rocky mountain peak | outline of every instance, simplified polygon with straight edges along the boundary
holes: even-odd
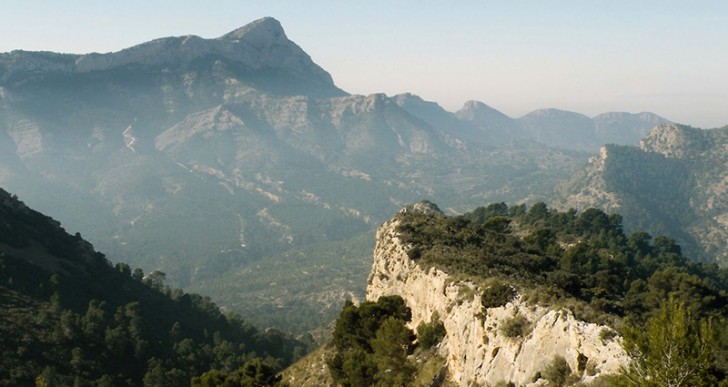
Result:
[[[226,34],[217,39],[219,40],[238,41],[244,40],[249,43],[255,45],[264,45],[272,42],[279,43],[286,43],[288,39],[282,26],[279,21],[271,17],[264,17]]]
[[[660,153],[668,157],[681,158],[689,154],[700,150],[703,146],[703,141],[702,130],[686,126],[674,124],[666,124],[655,127],[640,143],[640,147],[643,151]]]
[[[461,109],[454,114],[461,119],[471,121],[477,121],[485,119],[492,119],[495,117],[506,117],[504,114],[484,103],[479,101],[471,100],[472,101],[467,101]]]
[[[466,101],[461,110],[472,110],[487,109],[491,109],[488,105],[480,101],[474,100],[468,100],[470,101]]]
[[[149,76],[158,77],[159,83],[170,79],[188,77],[195,72],[197,77],[212,70],[217,72],[212,78],[225,80],[234,77],[237,84],[243,84],[265,92],[280,95],[310,95],[326,97],[342,96],[347,94],[335,86],[330,75],[313,61],[307,53],[287,37],[279,21],[273,18],[266,17],[248,24],[218,38],[208,39],[193,35],[160,38],[111,53],[76,55],[41,52],[26,52],[20,51],[9,54],[0,54],[0,87],[7,80],[20,84],[32,73],[35,80],[42,79],[47,75],[73,77],[77,74],[121,69],[133,72],[143,67]],[[103,83],[109,77],[97,77]],[[226,71],[217,71],[224,67]]]
[[[520,119],[550,118],[553,119],[569,119],[576,120],[576,119],[585,121],[590,120],[590,118],[580,113],[564,110],[553,108],[546,108],[533,111],[527,114]]]
[[[409,212],[413,212],[425,214],[439,214],[444,215],[441,209],[436,204],[426,200],[425,200],[406,206],[399,211],[403,213]]]
[[[404,93],[393,96],[392,99],[395,103],[401,107],[410,106],[421,106],[425,105],[434,106],[440,106],[436,104],[438,103],[423,100],[420,96],[414,94],[407,92],[409,93]]]

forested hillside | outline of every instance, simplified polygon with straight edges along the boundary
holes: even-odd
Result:
[[[27,207],[15,197],[0,189],[0,338],[0,385],[85,385],[182,386],[190,384],[192,378],[214,368],[230,374],[239,369],[238,379],[252,378],[275,379],[275,372],[306,351],[305,346],[279,331],[259,332],[239,316],[224,313],[209,298],[172,289],[164,284],[164,272],[146,273],[122,263],[113,264],[80,236],[67,234],[58,222]]]

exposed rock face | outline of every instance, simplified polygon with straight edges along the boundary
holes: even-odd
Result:
[[[703,151],[708,142],[703,130],[689,127],[672,124],[666,124],[655,128],[641,141],[639,146],[643,151],[660,153],[667,157],[678,158],[686,157]]]
[[[546,368],[555,356],[563,356],[574,373],[581,376],[583,381],[589,381],[600,375],[616,373],[629,362],[620,344],[620,338],[600,340],[600,332],[611,328],[577,320],[568,310],[556,311],[523,302],[519,297],[503,307],[485,309],[481,306],[479,286],[470,282],[458,280],[435,268],[425,270],[409,258],[396,232],[397,220],[390,220],[379,228],[373,263],[366,294],[368,300],[376,301],[380,296],[401,295],[412,310],[411,328],[415,328],[420,322],[428,322],[435,311],[439,314],[448,334],[439,347],[443,356],[447,358],[448,377],[460,386],[481,385],[492,385],[500,381],[513,382],[519,385],[539,385],[545,383],[534,376]],[[531,329],[521,337],[506,337],[500,327],[518,314],[529,320]]]
[[[568,205],[563,207],[571,207],[581,209],[596,207],[600,208],[607,212],[619,212],[621,205],[618,196],[607,188],[607,183],[604,177],[604,173],[609,155],[609,148],[605,146],[601,148],[599,154],[589,159],[589,163],[586,169],[580,172],[572,178],[572,181],[580,181],[579,187],[573,187],[572,190],[565,194]]]

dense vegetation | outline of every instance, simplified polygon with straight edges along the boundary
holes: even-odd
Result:
[[[225,314],[208,298],[164,286],[164,273],[154,272],[147,275],[122,263],[113,265],[79,235],[69,236],[57,222],[26,207],[2,190],[0,194],[0,364],[0,385],[83,385],[181,386],[190,384],[192,378],[214,368],[220,373],[254,378],[264,381],[305,351],[302,344],[279,332],[260,332],[236,315]]]
[[[671,158],[655,152],[647,152],[635,147],[609,145],[607,149],[609,153],[604,170],[604,179],[608,191],[619,193],[621,200],[621,209],[627,218],[625,223],[629,230],[649,230],[654,233],[670,235],[677,239],[685,251],[691,251],[691,260],[715,261],[717,257],[709,257],[694,236],[689,235],[687,226],[700,221],[701,215],[691,205],[691,198],[695,196],[695,187],[699,186],[695,176],[701,167],[699,162],[681,158]]]
[[[723,316],[727,311],[728,271],[713,264],[695,263],[683,256],[680,247],[667,237],[654,237],[644,232],[636,232],[630,235],[624,235],[619,214],[608,215],[598,209],[589,209],[579,213],[572,210],[560,212],[538,202],[529,209],[523,205],[509,207],[502,203],[479,208],[461,216],[452,217],[409,211],[398,214],[399,228],[403,242],[411,245],[408,254],[420,264],[438,266],[450,273],[482,278],[503,278],[520,290],[537,289],[526,294],[536,301],[548,303],[569,299],[583,301],[593,312],[643,320],[671,294],[700,316]]]
[[[663,364],[662,346],[666,337],[672,343],[694,343],[689,346],[681,344],[683,358],[700,364],[685,367],[696,370],[691,380],[710,385],[726,377],[728,348],[723,321],[728,313],[728,271],[715,265],[691,261],[683,255],[680,246],[667,237],[653,237],[646,232],[623,233],[621,216],[607,214],[594,208],[578,213],[573,210],[561,212],[538,203],[529,208],[523,205],[509,207],[500,202],[460,216],[448,217],[439,212],[403,211],[397,215],[402,242],[409,245],[408,255],[421,265],[438,267],[455,276],[464,276],[482,284],[484,289],[481,299],[484,307],[502,306],[513,298],[516,290],[528,301],[571,309],[578,318],[611,325],[626,334],[627,349],[638,361],[628,375],[637,380],[636,375],[657,375],[658,364],[669,370],[678,363]]]
[[[334,380],[342,386],[404,386],[413,384],[416,368],[409,356],[418,348],[425,350],[438,343],[445,335],[444,327],[435,315],[429,323],[419,324],[417,337],[405,324],[411,320],[411,312],[400,296],[381,297],[377,302],[366,301],[357,306],[350,302],[346,303],[336,322],[332,343],[334,354],[327,362]]]
[[[633,359],[624,379],[624,384],[648,387],[671,386],[708,386],[719,385],[724,386],[728,384],[724,373],[718,371],[716,362],[719,356],[724,360],[725,352],[720,353],[719,336],[726,328],[724,323],[715,321],[711,318],[694,318],[691,311],[672,296],[662,304],[659,311],[643,325],[626,324],[624,331],[625,336],[624,347]]]

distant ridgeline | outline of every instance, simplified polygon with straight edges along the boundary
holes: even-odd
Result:
[[[126,385],[181,386],[190,384],[192,378],[214,368],[223,381],[228,374],[238,380],[260,380],[275,381],[275,372],[292,361],[295,355],[306,351],[302,344],[278,332],[259,332],[236,315],[224,315],[209,298],[172,289],[163,284],[164,274],[160,272],[144,275],[140,269],[133,270],[124,263],[113,265],[78,234],[71,236],[54,220],[28,208],[15,197],[0,189],[0,354],[0,385]]]

